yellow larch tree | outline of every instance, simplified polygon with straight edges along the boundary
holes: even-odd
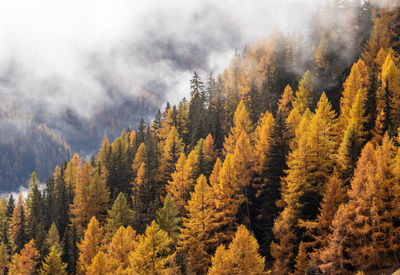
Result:
[[[218,248],[216,254],[212,259],[212,265],[207,273],[210,275],[219,275],[238,274],[259,275],[264,274],[265,262],[264,264],[265,259],[258,253],[259,245],[253,235],[248,231],[244,225],[240,225],[232,241],[229,245],[228,249]]]
[[[70,192],[72,192],[75,190],[75,186],[77,181],[80,165],[81,167],[81,161],[78,154],[74,154],[73,158],[72,158],[68,164],[64,173],[64,178],[66,185]]]
[[[66,270],[67,264],[63,263],[61,257],[61,251],[57,246],[53,245],[50,250],[50,253],[45,257],[42,268],[40,272],[41,275],[56,275],[54,274],[61,275],[65,275],[67,274]]]
[[[40,255],[38,250],[36,249],[34,240],[32,239],[26,244],[19,254],[17,252],[12,258],[11,263],[9,269],[9,274],[18,275],[27,275],[34,274],[37,265],[39,261]]]
[[[90,221],[87,228],[84,233],[84,237],[78,245],[79,251],[80,251],[77,265],[78,269],[78,274],[86,274],[88,268],[91,264],[94,258],[100,250],[100,248],[104,238],[103,234],[103,230],[100,226],[96,218],[93,216]]]
[[[331,232],[331,227],[332,221],[336,212],[341,204],[345,202],[346,196],[345,189],[337,171],[335,170],[331,176],[327,185],[320,208],[320,212],[317,217],[315,221],[302,222],[301,226],[304,226],[312,237],[313,241],[305,244],[305,246],[310,247],[317,249],[321,247],[325,247],[327,245],[328,237]]]
[[[298,110],[300,114],[303,114],[307,109],[311,107],[313,98],[312,99],[313,91],[313,77],[310,71],[306,71],[308,72],[305,72],[300,81],[298,89],[295,94],[295,97],[292,102],[294,108]]]
[[[278,109],[277,111],[286,119],[289,115],[293,108],[292,104],[294,93],[293,95],[293,91],[290,85],[287,85],[285,88],[283,93],[278,103]]]
[[[136,233],[130,226],[126,227],[121,226],[116,232],[112,238],[111,242],[107,246],[107,252],[106,256],[107,256],[110,267],[110,269],[119,274],[118,272],[121,272],[126,269],[129,265],[129,254],[135,249],[136,245],[137,238]]]
[[[396,65],[390,53],[389,53],[386,58],[381,71],[379,78],[381,84],[378,88],[377,95],[377,106],[378,112],[383,110],[384,116],[383,123],[384,131],[388,131],[390,136],[394,136],[393,135],[399,126],[400,116],[400,82],[399,84],[400,71]]]
[[[184,213],[184,207],[186,204],[187,199],[185,198],[187,188],[185,188],[186,182],[185,183],[184,173],[186,158],[185,154],[181,152],[181,154],[177,161],[175,165],[175,170],[172,174],[172,181],[169,181],[167,185],[166,186],[166,191],[171,194],[172,197],[180,213]],[[190,197],[190,192],[189,195]]]
[[[221,158],[217,158],[214,164],[213,169],[210,175],[209,180],[210,185],[213,190],[218,190],[215,188],[219,188],[217,186],[219,183],[219,174],[222,167],[222,163],[220,159]]]
[[[172,127],[165,141],[165,145],[162,148],[160,163],[159,167],[157,172],[159,181],[165,183],[172,179],[171,176],[175,168],[175,164],[177,161],[180,155],[184,150],[184,146],[183,142],[178,133],[175,127]]]
[[[183,215],[186,213],[185,206],[190,198],[190,193],[193,189],[195,184],[197,171],[198,170],[197,161],[197,157],[196,152],[192,150],[186,159],[184,153],[181,154],[176,164],[176,170],[172,175],[172,179],[166,187],[167,192],[170,193],[181,215]]]
[[[187,253],[191,270],[198,274],[202,274],[206,272],[209,262],[209,255],[210,245],[209,247],[210,235],[214,229],[214,204],[212,191],[204,175],[201,175],[197,180],[194,191],[191,195],[191,199],[188,201],[188,205],[186,206],[188,213],[188,217],[183,219],[183,227],[181,231],[181,240],[180,245]]]
[[[26,241],[27,237],[27,230],[25,208],[25,204],[23,199],[22,194],[19,194],[17,202],[12,215],[10,219],[9,234],[11,240],[11,244],[13,252],[19,252],[23,247]]]
[[[146,155],[146,145],[143,143],[141,143],[138,148],[136,152],[134,160],[132,164],[132,169],[135,176],[136,176],[140,167],[141,163],[145,161]]]
[[[99,175],[88,161],[82,167],[80,167],[75,188],[75,196],[71,208],[71,212],[73,215],[73,220],[75,223],[77,228],[78,234],[82,234],[87,225],[92,217],[96,216],[99,220],[104,221],[106,216],[105,216],[109,201],[109,192],[104,178]]]
[[[105,254],[101,251],[99,251],[94,258],[91,264],[87,267],[87,272],[84,274],[89,275],[103,275],[118,274],[120,273],[110,272],[112,271],[109,264],[109,260]]]
[[[367,96],[368,89],[370,84],[369,81],[368,69],[363,60],[359,59],[356,63],[353,64],[351,71],[349,75],[343,85],[344,91],[343,89],[342,96],[340,102],[340,115],[337,122],[337,130],[340,139],[348,127],[352,122],[356,118],[354,112],[355,110],[353,106],[355,104],[357,95],[359,98],[357,104],[364,107]],[[365,110],[359,113],[355,113],[362,122],[356,127],[363,127],[366,122],[366,119],[364,115]],[[353,108],[353,114],[351,113]]]
[[[100,166],[103,166],[109,163],[111,155],[110,146],[109,140],[108,139],[106,135],[104,135],[102,142],[102,144],[99,150],[97,157],[97,161],[98,161]]]
[[[112,208],[107,211],[108,213],[106,222],[105,227],[107,238],[111,238],[112,235],[122,226],[127,226],[132,225],[134,220],[134,216],[133,212],[130,208],[125,194],[121,192],[116,199],[113,204]]]
[[[348,194],[349,198],[348,202],[339,208],[332,223],[332,231],[327,246],[319,252],[318,258],[321,262],[322,270],[327,271],[334,269],[338,270],[335,274],[342,274],[352,269],[369,271],[393,264],[393,255],[398,247],[399,233],[395,226],[398,219],[396,215],[398,207],[391,203],[398,194],[395,173],[396,150],[392,141],[386,133],[382,141],[382,145],[374,147],[372,143],[367,143],[362,152],[356,168],[350,190]],[[341,263],[336,259],[340,259]]]
[[[211,172],[216,159],[215,143],[213,138],[211,134],[208,134],[205,140],[205,143],[203,148],[203,152],[205,164],[204,164],[207,175],[209,175]]]
[[[232,239],[237,225],[237,218],[236,218],[240,204],[245,200],[240,190],[240,187],[237,181],[233,158],[232,154],[228,154],[226,157],[222,167],[217,163],[216,164],[214,170],[219,172],[217,183],[212,182],[213,186],[212,185],[213,196],[215,207],[215,225],[217,229],[213,235],[213,240],[214,244],[228,243]]]
[[[295,209],[300,211],[301,218],[306,219],[312,219],[316,217],[319,201],[322,197],[326,183],[333,169],[334,162],[332,156],[334,149],[334,145],[333,126],[335,122],[335,115],[328,100],[323,93],[316,109],[316,113],[308,123],[305,117],[299,127],[305,122],[309,124],[307,128],[307,133],[300,131],[296,131],[296,138],[298,138],[297,148],[290,153],[288,159],[288,171],[284,181],[285,187],[284,199],[287,204]],[[313,201],[307,198],[314,197]]]
[[[260,118],[257,126],[254,133],[254,138],[255,142],[254,149],[254,154],[256,165],[256,171],[259,176],[261,175],[263,171],[266,167],[268,159],[268,155],[271,144],[271,136],[272,130],[274,123],[274,119],[271,113],[267,112]]]
[[[250,226],[250,205],[249,207],[250,200],[250,196],[249,189],[255,170],[256,165],[253,146],[250,144],[250,140],[247,134],[243,130],[236,144],[233,156],[233,167],[235,172],[236,180],[240,190],[240,192],[243,196],[245,205],[246,212],[243,216],[243,221],[241,222]]]
[[[161,126],[158,131],[158,133],[157,135],[160,141],[160,145],[161,149],[164,145],[165,143],[166,138],[167,139],[170,132],[173,127],[175,127],[173,120],[173,110],[174,109],[170,108],[166,111],[165,117],[166,118],[161,121]]]
[[[170,262],[172,261],[171,248],[170,250],[171,241],[166,232],[160,229],[157,223],[154,220],[146,229],[145,234],[140,236],[135,248],[130,254],[129,257],[130,265],[128,269],[128,274],[164,274],[168,271]]]
[[[250,119],[248,111],[243,100],[238,103],[234,116],[233,125],[233,126],[230,130],[229,135],[225,138],[224,145],[224,149],[226,153],[230,153],[233,154],[236,144],[237,141],[243,130],[246,134],[250,134],[252,130],[252,126],[251,119]]]
[[[6,271],[9,265],[10,261],[10,257],[9,257],[6,244],[2,241],[0,245],[0,274],[6,274]]]

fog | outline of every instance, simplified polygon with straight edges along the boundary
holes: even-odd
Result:
[[[227,65],[235,50],[241,50],[246,43],[252,43],[266,35],[277,25],[284,33],[307,24],[310,13],[318,7],[319,0],[249,1],[129,1],[125,0],[109,1],[104,0],[94,1],[71,0],[65,1],[44,0],[40,1],[1,1],[0,9],[0,98],[23,106],[34,112],[39,110],[53,116],[68,108],[85,117],[90,117],[100,108],[119,103],[127,97],[133,97],[143,94],[143,89],[159,100],[154,104],[161,104],[168,100],[174,102],[188,94],[189,81],[194,69],[205,75],[211,72],[218,73]]]

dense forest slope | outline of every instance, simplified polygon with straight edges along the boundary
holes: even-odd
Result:
[[[394,0],[378,6],[369,1],[329,1],[315,16],[306,36],[284,35],[278,31],[234,56],[229,67],[216,77],[210,75],[205,82],[195,72],[190,82],[190,97],[157,113],[152,123],[142,120],[136,130],[124,130],[111,143],[105,135],[97,155],[90,161],[83,161],[78,154],[56,167],[42,192],[35,174],[31,176],[28,198],[4,199],[0,202],[0,268],[14,274],[39,271],[45,274],[185,274],[390,274],[399,267],[400,239],[400,133],[400,65],[399,61],[400,11]]]
[[[111,138],[119,136],[121,129],[125,127],[138,128],[141,118],[153,117],[159,103],[155,97],[149,94],[147,100],[144,96],[122,100],[122,104],[116,104],[101,110],[91,117],[85,118],[69,110],[60,113],[56,116],[47,114],[40,110],[26,110],[21,106],[17,106],[3,101],[0,105],[0,192],[11,191],[16,191],[21,187],[28,187],[28,180],[31,173],[35,171],[42,182],[51,174],[57,164],[69,159],[74,152],[90,157],[97,148],[99,143],[105,134]]]
[[[21,186],[27,187],[30,174],[35,171],[43,181],[50,175],[56,164],[61,162],[71,157],[71,149],[66,142],[44,124],[39,124],[29,115],[16,106],[3,106],[7,103],[3,102],[0,105],[0,167],[0,192],[9,191],[16,191]]]

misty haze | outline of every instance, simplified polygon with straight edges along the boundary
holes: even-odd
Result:
[[[219,1],[203,0],[95,1],[13,0],[0,3],[0,274],[340,274],[393,274],[400,266],[400,0],[235,0]]]

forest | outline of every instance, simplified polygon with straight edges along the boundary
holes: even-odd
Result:
[[[87,161],[77,154],[57,166],[42,189],[36,173],[32,173],[27,197],[3,197],[0,202],[0,274],[198,274],[220,275],[237,274],[392,274],[400,267],[400,9],[397,1],[327,1],[313,17],[305,35],[298,32],[286,34],[276,30],[267,37],[235,54],[227,68],[219,74],[202,78],[196,71],[190,81],[190,94],[175,105],[168,104],[156,113],[152,122],[141,120],[138,129],[123,129],[119,137],[111,141],[105,135],[96,155]]]

